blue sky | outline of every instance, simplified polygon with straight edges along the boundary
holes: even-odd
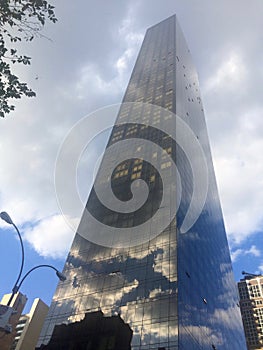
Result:
[[[21,44],[21,50],[32,57],[32,65],[28,67],[17,67],[17,73],[37,91],[37,98],[18,100],[16,112],[0,121],[0,157],[1,161],[0,184],[0,211],[7,211],[20,229],[24,239],[26,254],[25,272],[34,265],[45,263],[54,265],[59,268],[63,267],[74,233],[65,221],[57,203],[54,182],[54,171],[58,150],[70,128],[79,120],[96,109],[121,101],[126,86],[146,29],[165,18],[176,13],[197,67],[218,184],[229,242],[231,247],[236,281],[241,277],[241,271],[263,272],[263,245],[262,241],[263,219],[262,201],[263,195],[262,175],[263,171],[263,117],[262,81],[263,77],[262,23],[263,1],[255,0],[248,4],[245,0],[219,1],[199,0],[166,0],[162,2],[155,0],[120,1],[106,2],[101,0],[96,2],[80,0],[76,2],[56,3],[57,24],[48,24],[43,33],[52,40],[36,39],[31,43]],[[1,221],[0,226],[1,261],[0,268],[0,295],[10,292],[19,270],[20,258],[19,242],[13,228]],[[49,304],[58,280],[52,270],[42,269],[32,273],[24,283],[22,290],[29,298],[27,310],[35,297],[40,297]],[[98,157],[95,149],[90,149],[83,156],[79,180],[81,198],[85,201],[91,186],[95,164]],[[80,216],[76,214],[73,220],[77,223]]]

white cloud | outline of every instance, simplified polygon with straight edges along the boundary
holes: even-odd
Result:
[[[62,215],[55,215],[50,217],[43,219],[38,223],[32,227],[25,229],[23,236],[26,241],[28,241],[41,256],[49,257],[54,258],[64,258],[68,251],[74,235],[72,231],[66,223]]]
[[[263,219],[262,204],[263,188],[262,184],[263,162],[263,156],[261,151],[263,148],[263,141],[260,135],[256,135],[256,130],[251,130],[250,124],[254,121],[254,128],[261,130],[260,124],[256,122],[252,111],[250,121],[246,114],[241,116],[240,119],[236,118],[237,124],[237,130],[224,137],[223,140],[224,144],[219,143],[215,147],[215,160],[214,162],[222,201],[227,231],[232,239],[237,242],[241,242],[249,235],[256,231],[261,231]],[[257,116],[261,115],[261,111],[257,111]]]
[[[203,93],[214,91],[218,89],[222,89],[223,86],[225,90],[224,93],[229,92],[239,87],[237,86],[242,83],[246,76],[246,69],[242,59],[241,55],[235,52],[232,52],[222,61],[220,66],[216,70],[209,78],[206,83]]]
[[[121,21],[128,16],[125,7],[120,4],[107,24],[107,29],[103,27],[101,35],[108,45],[102,46],[102,40],[96,41],[92,27],[92,22],[96,22],[95,17],[87,25],[91,29],[85,32],[85,41],[93,40],[96,49],[90,50],[90,44],[83,42],[85,55],[81,56],[70,51],[76,42],[75,35],[82,35],[71,30],[68,34],[66,42],[61,46],[64,41],[67,21],[60,19],[58,26],[53,28],[47,27],[53,33],[49,35],[57,43],[53,45],[48,41],[34,41],[30,47],[25,48],[33,58],[31,71],[19,67],[19,71],[38,92],[38,97],[34,99],[24,99],[18,102],[16,112],[2,121],[0,132],[0,149],[1,165],[0,181],[1,185],[0,200],[1,210],[8,211],[16,224],[21,228],[29,224],[36,225],[30,232],[26,232],[26,238],[41,255],[56,257],[65,257],[69,248],[69,241],[74,233],[70,231],[63,219],[57,214],[59,210],[56,200],[53,176],[57,152],[66,134],[75,121],[97,108],[121,100],[129,74],[130,62],[134,57],[140,37],[132,30],[131,24],[127,25],[120,35],[119,30]],[[50,224],[58,232],[55,238],[48,230]],[[62,14],[66,8],[61,8],[57,4],[57,13]],[[87,174],[85,182],[91,182],[92,174]],[[86,19],[86,11],[78,16],[81,24],[81,16]],[[36,71],[40,78],[35,81]],[[93,170],[93,165],[84,167]],[[65,239],[61,245],[61,239],[64,234]],[[83,49],[78,44],[79,53]],[[71,10],[69,5],[66,12]],[[105,18],[102,20],[106,26]],[[100,50],[105,50],[104,55]],[[87,183],[87,189],[91,185]],[[117,19],[113,21],[114,15]]]
[[[245,251],[245,254],[250,254],[256,257],[262,256],[261,255],[261,253],[259,249],[257,249],[255,245],[252,245],[250,249]]]
[[[235,306],[227,308],[228,309],[221,309],[217,308],[214,312],[213,317],[214,322],[218,324],[222,324],[228,329],[233,329],[237,328],[237,330],[240,330],[240,321],[241,323],[240,316],[240,311],[236,304]]]
[[[69,241],[70,234],[59,218],[53,183],[53,172],[57,151],[66,133],[75,122],[96,108],[120,101],[125,89],[137,53],[146,28],[176,12],[198,70],[215,164],[227,230],[230,238],[238,243],[263,227],[262,197],[263,147],[262,134],[263,130],[262,81],[263,76],[261,38],[263,1],[255,0],[250,7],[244,0],[231,2],[224,0],[212,5],[209,1],[203,0],[199,2],[167,1],[165,7],[160,1],[146,0],[96,4],[83,0],[77,8],[73,3],[57,4],[58,24],[46,26],[47,34],[54,41],[38,40],[26,46],[25,50],[33,59],[31,67],[18,69],[24,80],[28,80],[38,94],[37,99],[24,99],[18,102],[16,112],[1,121],[0,135],[1,183],[0,202],[1,210],[7,210],[19,227],[40,220],[35,232],[26,233],[27,238],[38,251],[47,256],[61,256],[60,241],[48,233],[46,239],[38,237],[37,229],[44,233],[45,221],[60,231],[56,237],[65,236],[65,241]],[[87,174],[87,183],[93,175]],[[65,242],[64,251],[68,249]]]
[[[103,79],[97,70],[98,70],[96,66],[91,64],[89,64],[86,66],[81,68],[76,86],[77,96],[78,99],[82,99],[87,98],[90,94],[95,92],[104,93],[110,92],[110,82],[107,82],[103,80]]]
[[[177,272],[177,263],[175,258],[170,260],[169,261],[169,256],[175,256],[176,249],[176,245],[171,243],[170,247],[170,251],[168,248],[164,249],[162,253],[158,253],[154,258],[154,267],[153,265],[154,272],[160,273],[165,277],[171,282],[175,282],[177,279],[176,270]]]
[[[255,272],[257,273],[255,274],[260,273],[262,274],[263,272],[263,262],[262,264],[258,266],[259,272]]]
[[[243,249],[238,249],[236,250],[231,252],[231,258],[232,262],[238,261],[237,260],[242,253],[243,253]]]
[[[259,231],[263,228],[262,198],[263,192],[262,180],[263,164],[263,141],[262,137],[263,125],[262,120],[263,108],[261,102],[257,97],[258,93],[258,86],[257,81],[254,77],[256,68],[249,64],[248,54],[242,45],[239,50],[234,51],[219,59],[219,65],[212,70],[203,85],[204,102],[213,152],[213,158],[225,220],[226,228],[230,239],[237,243],[243,241],[254,232]]]
[[[239,256],[250,255],[257,257],[260,257],[261,255],[261,251],[254,245],[253,245],[248,249],[236,249],[236,250],[231,252],[231,256],[232,262],[238,261],[237,260],[241,257]]]
[[[188,325],[183,327],[181,332],[183,337],[184,336],[189,337],[189,334],[191,334],[193,338],[197,339],[196,340],[200,339],[200,340],[204,344],[209,345],[213,344],[222,345],[224,344],[222,333],[220,331],[215,334],[214,330],[211,328],[207,326],[202,326]],[[202,338],[202,340],[200,338],[200,335],[204,335],[206,336]]]

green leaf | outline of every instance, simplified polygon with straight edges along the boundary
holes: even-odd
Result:
[[[31,62],[31,57],[24,55],[18,54],[16,47],[9,48],[7,41],[15,44],[22,41],[32,41],[36,35],[41,37],[40,31],[44,26],[47,19],[54,23],[57,21],[54,10],[54,7],[46,0],[0,0],[0,117],[4,117],[16,108],[10,103],[10,99],[19,99],[23,96],[32,97],[36,96],[36,93],[28,87],[27,83],[21,82],[17,76],[13,72],[13,64],[20,64],[29,65]],[[11,58],[6,55],[7,51],[10,52]]]

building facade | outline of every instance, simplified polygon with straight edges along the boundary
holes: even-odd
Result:
[[[240,299],[240,306],[247,344],[248,349],[250,350],[254,349],[261,350],[263,349],[263,276],[254,276],[249,274],[242,279],[238,283],[238,287]]]
[[[36,346],[44,321],[49,309],[47,305],[40,299],[36,298],[33,303],[29,313],[21,315],[17,324],[15,328],[16,334],[12,345],[10,350],[34,350]]]
[[[131,350],[138,350],[184,350],[213,349],[236,350],[245,349],[245,342],[236,289],[215,178],[196,71],[184,38],[175,15],[147,30],[143,43],[107,146],[106,151],[85,209],[91,214],[90,219],[83,215],[64,268],[68,281],[58,285],[47,317],[38,344],[48,344],[55,326],[64,323],[79,322],[88,314],[101,310],[106,318],[117,314],[132,330]],[[114,198],[103,204],[98,193],[105,194],[104,190],[109,183],[119,206],[117,211]],[[106,232],[102,228],[93,231],[90,222],[94,219],[104,225]],[[112,174],[108,176],[107,170],[114,163]],[[122,159],[115,165],[118,155]],[[148,193],[144,198],[146,183]],[[107,236],[109,228],[114,231]]]
[[[15,295],[11,302],[10,307],[12,307],[14,312],[11,315],[9,319],[8,323],[11,327],[11,331],[10,333],[6,333],[5,331],[0,330],[0,349],[3,350],[10,350],[16,334],[16,326],[23,311],[25,305],[27,301],[27,297],[21,293],[19,292],[15,294]],[[3,296],[0,304],[1,306],[8,305],[8,303],[12,294],[13,293],[10,293]]]

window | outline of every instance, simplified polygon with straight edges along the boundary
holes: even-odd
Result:
[[[166,162],[161,164],[161,169],[165,169],[170,167],[171,165],[171,161]]]
[[[150,181],[151,183],[155,181],[155,175],[153,175],[150,177]]]
[[[131,179],[135,179],[140,178],[141,174],[141,172],[136,172],[138,173],[135,173],[131,175]]]

